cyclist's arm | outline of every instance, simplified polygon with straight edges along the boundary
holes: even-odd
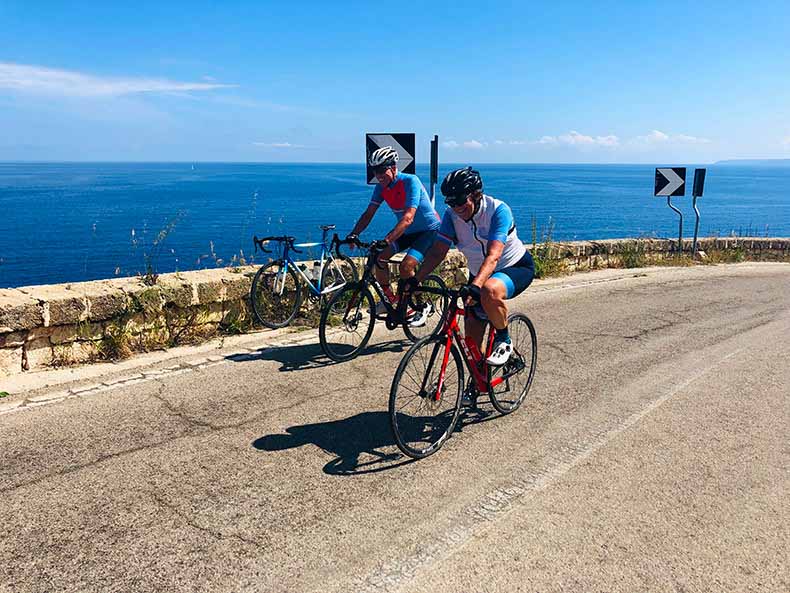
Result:
[[[504,249],[504,243],[497,240],[490,240],[487,244],[487,254],[477,274],[472,281],[473,284],[481,288],[494,272]]]
[[[394,242],[403,235],[407,228],[411,225],[414,220],[417,208],[407,208],[405,211],[403,216],[392,230],[385,236],[385,240],[390,243]]]
[[[426,254],[422,263],[416,275],[417,280],[421,282],[443,261],[450,247],[450,244],[444,241],[437,239],[433,244]]]
[[[379,206],[378,204],[371,202],[365,211],[357,222],[350,234],[357,235],[361,234],[367,227],[369,225]]]

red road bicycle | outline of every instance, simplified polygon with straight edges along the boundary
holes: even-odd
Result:
[[[421,291],[442,294],[449,300],[441,331],[417,341],[407,352],[398,367],[390,389],[389,412],[391,425],[397,445],[403,453],[413,458],[423,458],[438,451],[452,433],[459,418],[464,396],[468,397],[472,407],[476,407],[477,396],[487,394],[494,408],[503,415],[511,413],[520,407],[527,395],[534,377],[537,358],[537,338],[533,324],[526,315],[515,313],[508,317],[509,331],[513,345],[513,353],[507,363],[501,366],[490,366],[485,361],[493,349],[494,333],[489,322],[486,352],[484,357],[472,339],[464,336],[458,321],[469,314],[468,309],[459,304],[459,298],[463,302],[469,294],[467,286],[457,290],[423,287]],[[462,357],[470,374],[469,381],[465,384]]]

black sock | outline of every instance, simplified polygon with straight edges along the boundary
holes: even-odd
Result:
[[[510,343],[511,341],[508,330],[507,326],[502,329],[496,329],[495,336],[495,340],[497,341]]]

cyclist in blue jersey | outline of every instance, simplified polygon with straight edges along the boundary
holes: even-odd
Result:
[[[368,206],[347,238],[355,238],[366,229],[381,204],[385,201],[394,214],[397,222],[393,228],[384,238],[390,246],[380,254],[375,274],[388,297],[393,302],[397,299],[390,287],[390,276],[388,266],[382,262],[389,259],[393,254],[406,251],[406,255],[400,264],[399,273],[401,279],[405,280],[414,276],[416,268],[423,260],[426,252],[433,245],[440,222],[439,215],[431,204],[426,190],[417,176],[399,172],[396,166],[400,156],[392,147],[386,146],[371,153],[368,162],[373,169],[378,183],[375,188]],[[377,315],[386,312],[383,303],[377,305]],[[419,325],[421,320],[413,320],[412,325]]]
[[[483,193],[483,184],[479,173],[470,167],[449,172],[440,187],[448,207],[444,213],[436,241],[426,255],[425,260],[414,281],[410,281],[413,286],[424,278],[444,259],[451,244],[455,243],[467,260],[470,273],[469,284],[472,293],[467,302],[468,307],[478,303],[495,330],[494,347],[486,363],[493,365],[503,365],[513,352],[507,324],[508,311],[505,300],[512,298],[524,291],[534,279],[534,263],[531,255],[518,236],[511,209],[503,202]],[[485,321],[475,306],[472,310],[475,315],[467,317],[465,332],[474,339],[481,351],[485,328]]]

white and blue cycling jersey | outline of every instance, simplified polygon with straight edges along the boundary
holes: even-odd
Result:
[[[526,256],[527,249],[517,235],[516,227],[510,206],[488,195],[483,195],[476,211],[469,221],[465,221],[449,207],[444,212],[438,234],[437,239],[451,245],[455,243],[460,251],[464,254],[468,262],[468,267],[472,276],[477,274],[486,256],[488,241],[495,240],[504,243],[504,249],[496,267],[496,272],[516,265]]]

